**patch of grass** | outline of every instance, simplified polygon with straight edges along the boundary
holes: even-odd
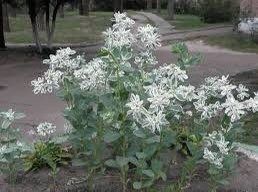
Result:
[[[240,137],[241,142],[253,145],[258,145],[258,113],[256,113],[248,118],[245,122],[245,124],[243,128],[245,132],[243,134],[241,138]]]
[[[65,12],[65,18],[58,17],[56,23],[56,28],[53,43],[81,43],[83,42],[92,43],[102,40],[102,33],[111,23],[110,19],[113,13],[111,12],[91,12],[89,16],[81,16],[76,12]],[[17,17],[15,18],[10,17],[10,21],[11,33],[5,33],[6,41],[9,43],[34,43],[31,27],[30,21],[28,15],[17,15]],[[46,42],[46,35],[44,31],[40,33],[40,38],[43,44]]]
[[[219,25],[217,24],[212,24],[204,23],[199,16],[194,15],[180,14],[176,14],[174,20],[169,20],[167,14],[167,10],[162,9],[160,14],[157,15],[161,16],[164,19],[168,21],[171,25],[175,26],[175,29],[181,30],[194,29],[206,27],[209,27]],[[154,10],[153,12],[156,14],[157,14]]]
[[[241,36],[237,34],[229,34],[221,36],[216,36],[208,37],[204,39],[205,42],[211,45],[214,45],[226,48],[233,50],[244,52],[251,52],[258,53],[258,43],[256,43],[246,36]]]

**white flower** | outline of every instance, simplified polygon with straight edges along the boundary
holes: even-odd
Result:
[[[37,134],[44,137],[52,134],[56,131],[56,126],[53,125],[53,124],[46,122],[42,123],[40,123],[37,128]]]
[[[142,124],[143,128],[146,128],[150,130],[154,133],[156,132],[160,133],[163,127],[169,124],[168,123],[168,122],[165,117],[165,114],[162,113],[162,111],[160,111],[156,114],[147,114],[143,120]]]
[[[245,100],[244,99],[249,97],[250,96],[247,92],[249,91],[246,87],[241,84],[240,84],[237,89],[236,89],[238,93],[237,98],[241,100]]]
[[[192,117],[193,114],[192,111],[187,111],[184,113],[190,117]]]
[[[175,91],[175,96],[178,100],[183,101],[192,101],[196,96],[195,91],[195,87],[193,86],[186,86],[180,85]]]
[[[94,59],[86,65],[84,66],[80,69],[74,71],[74,76],[79,82],[80,88],[83,90],[91,91],[94,90],[101,90],[105,89],[106,85],[106,76],[107,74],[105,70],[105,66],[102,60],[100,59]]]
[[[242,102],[237,101],[232,95],[230,96],[228,96],[225,102],[225,103],[222,104],[223,108],[225,108],[225,113],[231,118],[231,122],[234,122],[240,119],[243,114],[244,116],[245,112],[245,107]]]
[[[204,137],[204,141],[206,145],[205,145],[204,149],[204,153],[203,158],[207,160],[210,163],[216,166],[220,169],[221,168],[223,167],[223,161],[225,157],[225,156],[229,154],[229,152],[232,148],[233,147],[229,146],[229,142],[225,140],[225,138],[222,132],[221,131],[217,132],[218,131],[214,131],[210,134],[207,135],[209,136]]]
[[[149,108],[151,108],[149,109],[155,112],[159,112],[157,111],[162,110],[170,104],[170,100],[172,97],[172,95],[166,90],[165,89],[162,85],[156,85],[155,83],[149,86],[144,87],[149,96],[149,98],[147,100],[151,103]]]
[[[225,141],[225,137],[223,136],[222,132],[217,133],[219,134],[219,139],[215,141],[216,146],[219,148],[220,153],[227,155],[230,149],[229,146],[228,148],[229,142],[227,141]]]
[[[2,145],[0,148],[0,156],[2,156],[5,152],[7,148],[7,146],[6,145]]]
[[[13,121],[15,118],[15,111],[14,111],[11,109],[10,109],[6,112],[0,112],[0,116],[1,116],[6,119],[10,121]]]
[[[173,87],[177,87],[179,82],[185,82],[188,78],[186,71],[180,69],[180,68],[173,64],[168,65],[160,66],[159,68],[154,70],[153,73],[155,76],[155,81],[162,84],[166,85],[171,88],[173,85]]]
[[[76,51],[71,49],[72,48],[68,47],[66,48],[65,48],[57,50],[57,54],[60,55],[65,56],[70,55],[68,56],[76,54]]]
[[[124,12],[122,13],[118,12],[114,14],[114,19],[112,19],[110,20],[115,22],[116,23],[112,26],[115,28],[119,28],[123,27],[124,28],[128,28],[132,27],[135,23],[135,21],[126,16],[128,15]]]
[[[54,89],[59,89],[60,86],[59,85],[60,81],[62,80],[63,72],[62,72],[58,70],[48,69],[44,74],[44,76],[43,77],[39,77],[36,79],[32,81],[31,82],[32,87],[33,85],[33,90],[34,94],[41,94],[52,93]]]
[[[151,50],[161,46],[160,39],[160,37],[157,32],[157,28],[152,26],[148,24],[145,26],[139,27],[138,30],[138,35],[137,35],[140,39],[143,44],[144,47]]]
[[[22,143],[19,141],[17,141],[16,144],[18,147],[23,147],[23,143]]]
[[[258,93],[255,93],[255,97],[253,98],[251,98],[243,102],[247,109],[252,110],[253,114],[254,113],[258,111]]]
[[[233,90],[237,88],[236,87],[235,85],[225,85],[220,87],[221,91],[221,95],[224,96],[226,96],[231,95]]]
[[[116,22],[113,24],[112,28],[108,28],[103,34],[105,38],[105,44],[106,48],[111,49],[115,47],[121,48],[122,46],[130,47],[136,40],[134,36],[131,31],[132,26],[135,24],[134,20],[131,19],[126,16],[126,13],[119,13],[119,12],[114,14],[114,18],[112,21]]]
[[[215,152],[210,151],[208,148],[204,148],[204,153],[203,158],[207,160],[210,163],[216,166],[220,169],[223,167],[223,158],[218,156],[219,155]]]
[[[144,108],[143,105],[143,101],[141,100],[140,99],[139,95],[131,94],[130,101],[130,102],[125,105],[131,109],[129,110],[128,111],[128,115],[131,115],[132,114],[134,118],[138,120],[140,117]]]

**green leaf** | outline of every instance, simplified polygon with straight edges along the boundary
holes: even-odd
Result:
[[[176,145],[177,141],[177,137],[175,136],[177,136],[176,132],[172,131],[173,130],[170,130],[166,131],[162,140],[165,146],[166,145],[167,147],[171,147],[171,145]]]
[[[146,157],[150,157],[156,152],[157,148],[157,145],[150,145],[146,146],[143,150],[143,152],[148,156]]]
[[[22,113],[15,113],[14,117],[15,115],[15,119],[21,119],[25,117],[26,115]]]
[[[147,144],[158,143],[160,142],[160,136],[156,135],[156,136],[151,137],[146,140],[146,142]]]
[[[154,178],[155,176],[154,172],[152,170],[148,169],[147,170],[143,170],[142,173],[147,176],[151,178]]]
[[[139,129],[137,131],[136,129],[133,133],[134,135],[140,138],[146,138],[146,134],[142,131],[144,130]]]
[[[86,162],[84,160],[76,158],[77,159],[73,159],[72,162],[72,166],[79,167],[85,166],[86,164]]]
[[[129,162],[129,158],[120,156],[116,156],[116,163],[120,166],[118,167],[123,167],[127,165]]]
[[[111,143],[119,139],[121,136],[118,132],[110,131],[109,131],[105,133],[104,137],[104,141],[107,143]]]
[[[68,135],[62,135],[64,136],[59,136],[52,138],[52,140],[51,141],[56,144],[62,144],[68,141],[69,137]]]
[[[167,179],[167,177],[166,173],[162,172],[160,172],[159,175],[162,179],[164,181],[168,180]]]
[[[145,159],[147,156],[145,153],[141,152],[136,152],[136,157],[139,159]]]
[[[134,157],[129,157],[129,162],[135,165],[135,166],[139,166],[140,164],[138,160]]]
[[[148,180],[144,182],[143,181],[142,188],[148,188],[153,185],[153,179],[149,180]]]
[[[228,181],[224,179],[220,180],[219,179],[218,183],[224,186],[231,184],[228,182],[230,181]]]
[[[2,129],[7,129],[12,123],[12,122],[8,120],[4,120],[2,123]]]
[[[142,183],[140,182],[134,182],[133,184],[133,188],[137,190],[141,189],[142,187]]]
[[[116,161],[111,159],[104,162],[106,163],[103,163],[109,167],[116,168],[118,168],[119,167]]]
[[[163,166],[162,162],[158,160],[154,159],[151,161],[151,167],[153,171],[157,173],[161,171]]]

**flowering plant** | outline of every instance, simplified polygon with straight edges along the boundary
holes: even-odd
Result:
[[[30,151],[30,147],[21,139],[20,130],[14,127],[13,126],[14,121],[20,119],[24,117],[24,114],[15,112],[11,109],[7,111],[0,112],[0,162],[1,164],[0,171],[7,174],[9,177],[9,181],[14,182],[15,182],[17,174],[17,173],[22,167],[18,166],[20,165],[25,154],[26,153]]]
[[[70,139],[80,157],[86,157],[85,163],[88,167],[89,179],[106,166],[119,170],[124,192],[130,183],[136,189],[151,187],[157,179],[166,180],[166,171],[171,163],[162,161],[162,154],[172,149],[178,150],[198,160],[203,159],[211,166],[210,173],[212,169],[220,173],[226,168],[225,163],[233,152],[232,144],[236,130],[242,117],[249,112],[258,112],[258,95],[251,96],[243,85],[236,86],[229,83],[229,76],[206,78],[204,83],[197,88],[189,84],[185,69],[198,61],[198,57],[193,56],[187,51],[187,47],[183,44],[178,44],[172,49],[181,56],[176,64],[169,64],[159,65],[157,60],[153,53],[155,49],[161,46],[160,39],[156,28],[149,25],[139,27],[135,32],[133,20],[127,17],[125,13],[115,13],[113,26],[104,32],[105,44],[102,48],[98,57],[88,62],[81,56],[75,56],[76,52],[68,48],[58,50],[56,54],[43,62],[50,66],[42,77],[32,81],[34,94],[52,92],[57,89],[59,95],[68,103],[65,112],[65,116],[73,128],[70,134]]]

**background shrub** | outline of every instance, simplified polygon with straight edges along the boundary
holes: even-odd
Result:
[[[234,17],[235,13],[238,9],[237,2],[236,2],[232,0],[200,0],[200,15],[205,23],[214,23],[221,22],[232,21],[233,17]]]

